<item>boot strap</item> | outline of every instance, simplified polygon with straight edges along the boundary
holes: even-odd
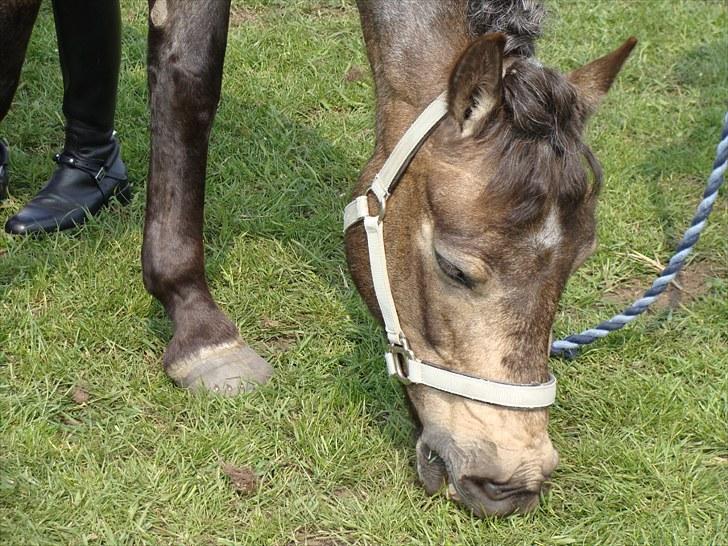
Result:
[[[88,174],[99,184],[106,176],[109,170],[118,157],[120,152],[120,146],[116,145],[114,150],[104,162],[84,159],[72,155],[64,151],[54,156],[54,162],[65,165],[69,167],[78,169]]]

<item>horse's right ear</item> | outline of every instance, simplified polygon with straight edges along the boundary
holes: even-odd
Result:
[[[477,39],[466,49],[457,62],[450,76],[448,92],[448,111],[460,125],[464,137],[476,134],[489,113],[499,104],[501,97],[503,52],[505,44],[505,36],[501,33],[489,33]]]
[[[585,102],[590,111],[594,111],[606,94],[637,42],[636,38],[630,37],[618,48],[612,52],[577,69],[568,74],[568,79],[578,90],[580,95]]]

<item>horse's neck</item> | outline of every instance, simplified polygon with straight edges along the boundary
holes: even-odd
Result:
[[[362,26],[377,89],[377,136],[386,149],[391,149],[393,138],[398,137],[431,100],[446,90],[449,75],[457,59],[472,40],[474,35],[497,31],[506,33],[506,53],[529,56],[533,54],[535,40],[540,34],[544,10],[539,1],[526,0],[358,0]]]
[[[467,1],[417,0],[367,0],[360,0],[359,7],[367,50],[375,81],[377,96],[377,142],[384,150],[390,151],[407,128],[429,103],[446,89],[451,67],[470,40],[467,27]]]

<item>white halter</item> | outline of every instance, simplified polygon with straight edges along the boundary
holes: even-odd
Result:
[[[363,196],[357,197],[346,206],[344,213],[344,232],[362,219],[366,231],[372,280],[377,300],[383,319],[389,344],[385,357],[388,373],[395,376],[405,384],[421,384],[446,392],[478,401],[514,408],[539,408],[551,406],[555,400],[556,380],[550,373],[548,382],[528,385],[503,383],[477,378],[426,363],[416,358],[400,325],[393,298],[389,281],[383,236],[383,222],[386,211],[386,202],[417,150],[447,113],[447,100],[444,92],[432,102],[418,117],[401,138]],[[368,197],[370,192],[378,199],[378,211],[375,215],[370,215]]]

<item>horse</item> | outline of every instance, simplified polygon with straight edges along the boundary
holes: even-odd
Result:
[[[603,98],[636,42],[631,39],[614,51],[565,75],[540,65],[533,55],[545,10],[534,0],[357,0],[357,4],[376,91],[376,144],[353,192],[374,209],[382,204],[367,189],[411,124],[442,94],[443,113],[398,174],[397,189],[388,201],[382,243],[388,257],[386,273],[409,351],[443,371],[506,385],[541,385],[549,381],[547,360],[555,309],[568,277],[595,248],[595,210],[601,179],[600,165],[581,137],[586,123]],[[252,350],[211,296],[204,271],[203,226],[205,179],[209,137],[220,96],[231,1],[149,0],[148,69],[151,139],[142,258],[143,281],[148,292],[161,302],[175,329],[162,359],[166,373],[178,387],[207,390],[233,397],[267,382],[274,372],[270,364]],[[451,496],[480,516],[532,510],[559,459],[547,433],[548,415],[546,407],[520,408],[484,402],[407,380],[405,391],[417,429],[417,473],[428,494],[447,486]],[[373,276],[366,233],[356,223],[345,230],[346,257],[354,283],[373,315],[385,323]],[[27,38],[22,15],[37,0],[13,0],[6,9],[18,11],[16,31]],[[399,354],[394,367],[405,380],[413,361]]]
[[[547,361],[556,306],[568,278],[596,248],[595,212],[602,175],[599,164],[582,137],[585,125],[600,103],[636,42],[630,38],[620,48],[566,75],[540,65],[533,56],[544,10],[531,0],[399,0],[358,0],[357,4],[376,91],[376,143],[372,157],[363,170],[353,195],[362,196],[409,126],[436,97],[446,91],[447,112],[413,157],[388,202],[383,241],[392,296],[411,347],[422,359],[454,372],[507,384],[540,384],[549,380]],[[202,218],[207,141],[220,92],[228,13],[227,2],[208,4],[151,0],[148,67],[152,118],[152,146],[143,252],[144,281],[149,291],[163,303],[176,328],[165,355],[166,372],[178,385],[233,394],[268,380],[273,369],[247,346],[210,296],[203,271]],[[430,495],[447,483],[450,494],[480,516],[532,510],[559,459],[547,433],[548,409],[518,409],[480,402],[419,384],[404,387],[417,428],[417,474]],[[346,257],[353,280],[373,315],[383,321],[369,263],[371,258],[364,230],[355,225],[345,232]]]
[[[606,93],[637,41],[630,37],[620,48],[566,75],[542,66],[533,56],[543,11],[534,1],[358,1],[361,21],[376,88],[376,142],[374,152],[359,178],[353,195],[366,197],[366,208],[375,212],[385,206],[375,185],[401,136],[437,96],[446,91],[446,113],[415,153],[386,201],[382,248],[373,246],[367,229],[347,223],[345,245],[351,275],[370,312],[384,324],[396,359],[403,345],[393,338],[376,278],[375,255],[386,251],[386,269],[393,303],[407,339],[405,367],[419,359],[467,378],[480,378],[503,385],[546,385],[549,381],[548,358],[557,303],[569,277],[596,248],[595,212],[602,175],[598,161],[582,139],[585,125]],[[486,403],[412,381],[398,369],[394,373],[402,378],[417,432],[416,450],[417,474],[430,495],[446,484],[451,497],[466,504],[476,515],[522,513],[537,507],[540,492],[559,461],[548,435],[548,412],[544,407],[526,409]]]

